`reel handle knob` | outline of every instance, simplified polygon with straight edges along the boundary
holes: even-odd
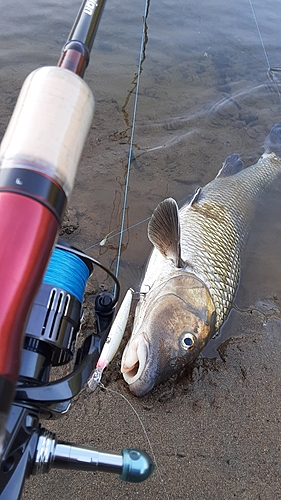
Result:
[[[118,477],[124,481],[138,483],[144,481],[153,473],[154,469],[154,465],[151,459],[148,454],[144,451],[136,449],[131,449],[127,448],[122,450],[123,463],[123,467],[122,474]]]

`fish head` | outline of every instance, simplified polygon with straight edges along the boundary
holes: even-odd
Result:
[[[215,332],[215,307],[208,291],[203,283],[195,277],[186,273],[172,277],[161,286],[148,293],[137,305],[132,335],[123,353],[121,368],[124,379],[128,384],[131,391],[137,396],[141,396],[147,393],[157,384],[169,378],[174,374],[179,373],[186,366],[195,360],[210,338]]]

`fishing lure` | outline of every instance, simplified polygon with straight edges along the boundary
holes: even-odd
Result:
[[[102,375],[104,370],[113,359],[119,347],[124,334],[128,319],[132,301],[133,294],[134,290],[130,288],[127,292],[122,302],[115,319],[110,330],[102,350],[95,369],[91,377],[88,382],[88,386],[91,391],[95,390],[100,382]]]

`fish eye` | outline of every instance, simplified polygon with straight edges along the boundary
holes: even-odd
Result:
[[[182,348],[187,351],[192,349],[194,346],[195,342],[195,338],[193,334],[188,332],[187,332],[183,334],[181,339],[180,342]]]

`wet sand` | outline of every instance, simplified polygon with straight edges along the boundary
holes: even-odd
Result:
[[[30,500],[37,498],[69,500],[102,498],[131,500],[152,498],[177,500],[214,499],[272,500],[281,498],[281,482],[280,389],[281,383],[280,360],[281,341],[280,330],[280,319],[273,315],[264,326],[264,317],[258,313],[240,314],[234,311],[231,320],[243,338],[230,338],[219,348],[220,358],[199,360],[193,371],[176,382],[170,381],[157,387],[145,397],[138,399],[129,394],[116,369],[115,362],[105,377],[106,390],[90,393],[86,389],[74,404],[70,412],[60,422],[47,426],[56,432],[60,439],[86,444],[105,450],[117,451],[126,447],[138,447],[152,453],[139,422],[128,404],[111,389],[125,395],[137,412],[147,432],[157,464],[156,472],[145,482],[137,485],[124,483],[111,474],[52,470],[49,475],[31,478],[26,482],[23,499]]]

